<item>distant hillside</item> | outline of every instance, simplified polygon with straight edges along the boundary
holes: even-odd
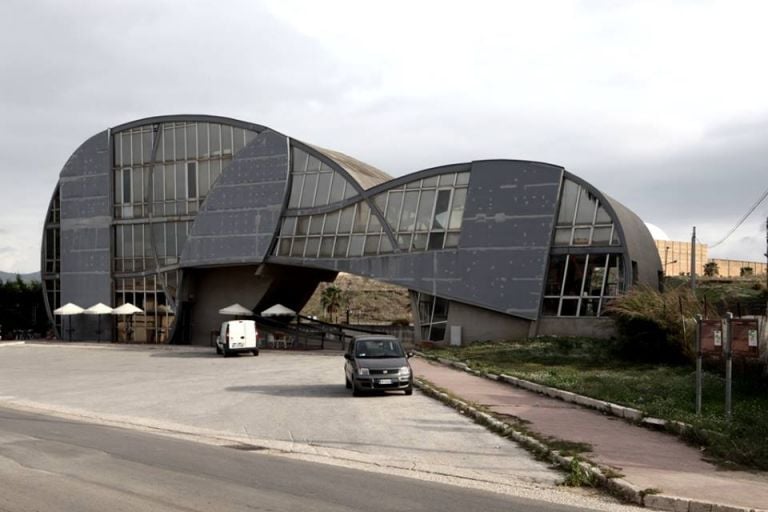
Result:
[[[19,274],[22,280],[26,282],[37,281],[41,281],[40,272],[32,272],[34,273]],[[0,279],[4,282],[15,281],[17,274],[0,271]]]

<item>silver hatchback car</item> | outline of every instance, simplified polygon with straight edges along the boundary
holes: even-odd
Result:
[[[404,350],[399,339],[393,336],[375,335],[357,337],[350,344],[345,354],[345,377],[347,389],[352,389],[354,396],[360,396],[364,391],[385,390],[403,390],[406,395],[411,395],[413,390],[413,378],[411,369],[408,359],[413,354]]]

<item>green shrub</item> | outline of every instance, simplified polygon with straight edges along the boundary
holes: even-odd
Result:
[[[620,354],[630,360],[649,362],[680,363],[692,360],[694,356],[695,334],[695,315],[701,313],[701,307],[695,296],[687,286],[683,285],[660,292],[649,287],[637,286],[611,303],[607,310],[615,318],[620,338]]]

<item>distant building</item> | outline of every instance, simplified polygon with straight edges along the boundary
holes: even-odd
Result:
[[[708,258],[708,245],[696,243],[696,274],[703,277],[705,265],[711,262],[717,264],[718,271],[717,276],[730,278],[748,275],[766,275],[766,262],[712,258]],[[689,276],[691,265],[691,242],[660,240],[656,239],[655,242],[666,276]]]
[[[657,288],[662,268],[653,240],[643,222],[627,208],[560,166],[520,160],[482,160],[441,166],[394,178],[347,155],[307,144],[260,125],[221,117],[186,115],[143,119],[105,130],[84,142],[65,164],[51,200],[44,233],[42,278],[49,312],[68,301],[87,307],[100,301],[115,306],[131,301],[146,312],[135,316],[131,336],[134,341],[207,344],[221,319],[216,310],[236,301],[258,312],[278,302],[299,311],[321,281],[330,281],[342,271],[409,288],[418,338],[440,342],[523,337],[536,334],[603,335],[612,333],[612,321],[603,317],[607,303],[637,282]],[[72,339],[95,339],[97,320],[92,316],[74,316]],[[128,332],[121,320],[118,332]]]

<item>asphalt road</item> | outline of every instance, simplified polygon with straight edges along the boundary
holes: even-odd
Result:
[[[586,510],[453,486],[277,457],[239,449],[206,445],[162,436],[0,408],[0,511],[42,510],[69,511],[238,511],[242,510],[319,511],[461,511],[565,511]]]

